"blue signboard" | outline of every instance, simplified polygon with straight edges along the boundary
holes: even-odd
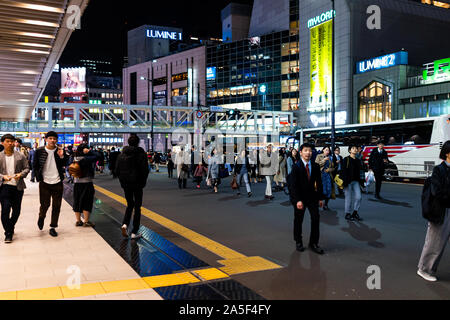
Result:
[[[206,74],[206,79],[209,80],[215,80],[216,78],[216,67],[207,67]]]
[[[380,69],[387,68],[398,65],[408,65],[408,52],[402,51],[378,57],[363,61],[357,63],[357,74],[362,73]]]
[[[68,144],[73,145],[74,143],[74,134],[58,134],[58,144]]]

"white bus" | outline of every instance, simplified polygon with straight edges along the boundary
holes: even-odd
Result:
[[[367,165],[371,151],[376,147],[377,140],[382,140],[385,144],[385,148],[388,153],[390,162],[386,169],[386,179],[391,180],[396,178],[409,179],[423,179],[431,175],[433,167],[441,163],[439,156],[440,150],[445,142],[450,140],[450,115],[436,117],[422,118],[365,124],[341,125],[336,126],[335,136],[336,146],[339,146],[343,157],[348,155],[348,145],[358,145],[363,147],[364,160]],[[313,143],[319,150],[330,144],[331,132],[331,127],[302,129],[296,132],[295,145],[305,142]]]

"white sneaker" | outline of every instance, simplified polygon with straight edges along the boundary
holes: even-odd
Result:
[[[428,281],[434,282],[437,281],[437,278],[429,274],[424,272],[419,269],[416,273],[424,279]]]
[[[131,238],[132,239],[137,239],[141,237],[141,235],[140,234],[136,234],[132,233]]]
[[[128,238],[127,227],[128,226],[124,224],[121,228],[121,230],[123,237]]]

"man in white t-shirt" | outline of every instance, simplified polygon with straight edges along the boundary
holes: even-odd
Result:
[[[24,190],[26,187],[23,180],[29,173],[29,166],[27,158],[20,152],[14,150],[14,145],[15,137],[10,134],[7,134],[1,137],[1,142],[4,147],[4,151],[0,152],[0,190],[1,218],[2,224],[5,231],[5,243],[11,243],[14,233],[14,229],[20,215],[21,206]]]
[[[38,224],[39,229],[42,230],[47,211],[50,206],[50,201],[52,201],[52,215],[50,227],[50,235],[56,238],[57,234],[55,229],[58,225],[60,210],[63,194],[63,190],[64,168],[68,161],[68,157],[63,150],[57,147],[58,136],[56,132],[50,131],[45,135],[46,147],[37,148],[33,164],[33,169],[38,183],[39,181],[40,206]]]

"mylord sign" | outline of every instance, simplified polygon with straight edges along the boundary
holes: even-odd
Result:
[[[358,74],[380,69],[387,68],[398,65],[408,65],[408,52],[402,51],[378,57],[363,61],[357,63],[357,72]]]
[[[332,19],[336,16],[336,11],[332,10],[325,12],[313,18],[308,20],[308,28],[312,28],[323,23]]]
[[[163,30],[151,29],[146,29],[146,34],[148,38],[164,39],[171,40],[182,40],[182,33],[180,32]]]

